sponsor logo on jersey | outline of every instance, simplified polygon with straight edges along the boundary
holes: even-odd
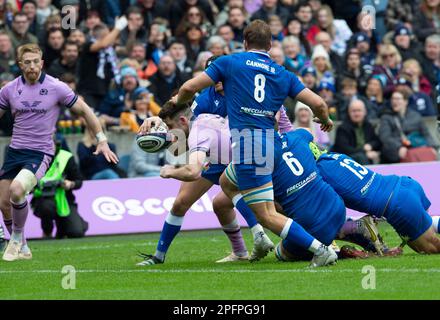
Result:
[[[274,111],[255,109],[256,108],[242,107],[241,106],[240,111],[243,113],[249,114],[254,116],[267,117],[274,117]]]

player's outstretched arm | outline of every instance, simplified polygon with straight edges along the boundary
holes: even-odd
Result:
[[[321,129],[326,132],[331,131],[333,127],[333,123],[329,116],[328,107],[324,100],[318,95],[309,89],[305,88],[297,95],[297,99],[311,108],[314,114],[318,119],[314,120],[321,124]]]
[[[170,166],[172,165],[167,165],[161,168],[160,174],[162,178],[173,178],[182,181],[188,182],[197,180],[200,177],[206,157],[206,152],[200,151],[195,151],[190,154],[189,159],[189,164],[180,167]]]
[[[107,161],[115,164],[119,162],[118,158],[115,153],[111,150],[108,144],[107,139],[104,133],[100,123],[98,119],[89,106],[80,98],[76,102],[71,109],[74,113],[81,116],[85,118],[86,124],[89,129],[94,133],[98,141],[98,144],[94,155],[103,154]]]
[[[172,102],[177,105],[181,105],[186,103],[190,101],[194,96],[198,92],[207,87],[215,85],[214,81],[204,72],[203,72],[194,78],[187,81],[183,84],[179,90],[178,94],[171,99]]]

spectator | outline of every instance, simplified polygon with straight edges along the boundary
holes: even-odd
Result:
[[[142,10],[136,6],[130,6],[127,11],[126,14],[128,22],[128,26],[122,31],[120,35],[119,41],[121,48],[117,51],[124,55],[128,55],[126,48],[131,48],[135,42],[141,42],[146,40],[147,34],[147,30],[144,26],[144,18],[142,14]]]
[[[51,65],[53,61],[61,58],[61,52],[64,42],[64,36],[61,30],[62,29],[53,29],[48,32],[47,43],[47,44],[45,48],[43,57],[45,65],[45,68],[50,68]]]
[[[44,26],[38,36],[38,40],[41,44],[45,45],[47,40],[47,33],[51,30],[55,29],[59,29],[63,30],[62,27],[62,20],[60,15],[58,14],[54,14],[56,15],[52,15],[47,18],[44,24]],[[68,35],[68,33],[65,29],[63,33],[66,38]],[[80,30],[78,29],[73,29],[72,32],[76,30]]]
[[[54,223],[56,224],[56,238],[78,238],[83,237],[88,229],[88,223],[79,215],[78,208],[73,190],[79,190],[82,186],[83,181],[78,167],[72,154],[66,150],[61,150],[61,143],[57,142],[57,149],[52,166],[36,187],[31,203],[34,215],[41,219],[41,225],[44,238],[52,238]],[[60,185],[57,187],[52,187],[49,181],[59,181]],[[64,196],[56,196],[57,190],[64,190],[60,193]],[[54,165],[57,165],[57,169],[53,171]],[[63,210],[63,203],[65,206]]]
[[[360,52],[355,48],[351,48],[347,53],[345,59],[345,65],[344,69],[343,76],[351,77],[357,81],[358,87],[360,92],[364,92],[367,85],[367,80],[371,74],[367,73],[361,65]]]
[[[327,52],[322,45],[316,45],[314,49],[312,54],[311,61],[313,66],[316,70],[317,74],[317,78],[319,82],[324,80],[325,81],[330,82],[334,84],[335,80],[333,71],[329,56]]]
[[[61,51],[61,58],[56,59],[47,70],[48,74],[52,75],[53,77],[60,78],[63,74],[67,73],[76,74],[79,51],[77,44],[73,42],[67,41],[63,43]]]
[[[417,111],[420,115],[425,116],[433,116],[437,115],[437,111],[434,107],[431,100],[429,96],[423,93],[419,92],[414,92],[412,88],[412,83],[408,80],[403,77],[401,77],[396,80],[395,90],[404,94],[404,95],[409,97],[408,102],[408,106],[413,110]]]
[[[169,18],[171,30],[175,30],[179,23],[182,19],[183,15],[187,12],[190,7],[197,6],[201,8],[201,10],[206,16],[208,20],[211,24],[214,24],[214,15],[210,3],[206,0],[177,0],[171,2],[169,9]]]
[[[139,0],[138,2],[137,0],[137,5],[141,8],[142,12],[142,16],[144,17],[144,29],[145,27],[146,31],[156,18],[161,18],[168,19],[168,14],[167,7],[164,1],[156,0]]]
[[[359,51],[361,55],[361,64],[365,67],[363,68],[368,68],[373,69],[373,67],[375,63],[375,56],[373,52],[372,54],[371,40],[368,36],[368,35],[362,32],[353,35],[351,39],[350,38],[350,43],[352,43],[353,44],[348,47],[353,47],[359,50]]]
[[[298,38],[294,36],[288,36],[283,39],[282,44],[283,51],[286,58],[285,64],[286,68],[297,74],[304,66],[308,59],[300,53],[300,42]]]
[[[316,43],[322,45],[327,52],[330,58],[330,62],[336,74],[343,72],[344,68],[344,64],[343,60],[339,54],[335,51],[332,49],[333,45],[332,39],[329,33],[322,31],[316,35],[315,39]]]
[[[316,45],[315,38],[316,34],[320,31],[318,27],[313,23],[313,19],[312,8],[308,2],[300,2],[296,8],[295,14],[296,18],[298,18],[301,23],[302,27],[302,32],[304,36],[312,45]]]
[[[205,41],[203,35],[202,29],[198,26],[193,24],[191,24],[187,27],[183,41],[185,45],[187,53],[189,59],[195,61],[200,52],[205,51]]]
[[[8,32],[14,48],[16,48],[24,44],[29,43],[38,43],[38,40],[35,35],[31,34],[29,31],[29,26],[30,26],[28,17],[23,13],[15,13],[12,23],[12,29]]]
[[[310,66],[306,67],[301,70],[301,74],[302,80],[305,86],[316,93],[317,92],[318,84],[317,73],[314,67]]]
[[[338,117],[338,110],[336,101],[335,97],[336,91],[335,87],[332,83],[326,82],[325,81],[320,83],[317,89],[317,92],[321,98],[325,101],[328,106],[329,111],[329,115],[331,119],[336,120]]]
[[[215,22],[215,26],[219,28],[219,27],[224,25],[227,23],[228,19],[229,12],[232,7],[237,7],[241,8],[244,12],[248,12],[247,11],[244,6],[244,1],[242,0],[227,0],[225,5],[221,11],[216,17]]]
[[[288,70],[292,72],[296,72],[295,71],[290,65],[287,65],[286,60],[284,53],[282,49],[278,47],[272,47],[269,53],[271,57],[278,65],[283,66]]]
[[[373,74],[381,74],[385,75],[387,80],[384,92],[385,95],[390,94],[394,89],[394,84],[395,80],[400,72],[402,59],[399,52],[394,45],[390,44],[385,44],[380,48],[379,52],[374,69]]]
[[[196,61],[194,65],[194,69],[197,70],[204,70],[207,60],[213,55],[211,51],[202,51],[204,52],[200,52],[200,53],[197,57]]]
[[[17,66],[15,56],[15,52],[12,46],[11,40],[8,34],[4,31],[0,31],[0,68],[1,72],[5,72],[14,74],[18,74],[19,70]]]
[[[422,58],[422,64],[423,72],[426,76],[430,82],[433,87],[440,83],[440,34],[434,34],[426,38],[425,43],[424,54]]]
[[[112,90],[109,91],[103,100],[98,110],[101,115],[100,117],[106,126],[119,125],[121,113],[125,110],[131,110],[133,106],[132,98],[132,94],[139,85],[137,72],[133,68],[125,66],[126,67],[121,68],[121,85]]]
[[[83,46],[86,42],[86,37],[84,33],[79,29],[73,29],[67,39],[69,41],[73,42],[77,44],[80,51],[81,53],[82,51]]]
[[[361,164],[367,165],[370,164],[377,164],[380,160],[380,153],[381,143],[372,124],[366,119],[367,111],[364,102],[360,100],[352,100],[348,108],[348,116],[337,129],[333,151],[341,153],[345,153]]]
[[[234,36],[235,36],[231,26],[227,24],[220,26],[217,30],[217,35],[221,36],[225,41],[227,45],[227,53],[231,53],[240,52],[244,51],[243,43],[238,42],[234,40]]]
[[[358,85],[356,80],[350,77],[344,77],[341,82],[341,93],[338,98],[338,119],[344,121],[348,114],[347,110],[352,100],[362,100],[366,107],[368,119],[373,119],[377,117],[374,108],[370,104],[366,98],[359,93],[358,89]]]
[[[226,48],[226,43],[221,36],[211,36],[208,40],[206,45],[206,49],[216,56],[221,56],[225,54],[227,49]]]
[[[94,154],[98,142],[97,141],[93,133],[88,129],[86,129],[82,141],[79,142],[77,148],[77,153],[79,160],[80,171],[83,177],[87,180],[116,179],[118,179],[125,176],[122,171],[114,164],[108,162],[102,154],[98,155]],[[109,145],[110,149],[116,154],[116,146],[110,142]]]
[[[104,23],[106,24],[108,23],[107,18],[109,17],[109,13],[106,0],[61,0],[61,2],[65,1],[69,2],[74,3],[75,6],[79,1],[79,21],[80,21],[84,20],[87,16],[87,12],[91,11],[95,11],[99,13],[99,15]]]
[[[116,21],[114,29],[110,32],[107,26],[103,24],[97,26],[92,30],[93,37],[84,45],[80,56],[78,73],[78,90],[85,100],[92,108],[96,110],[107,92],[111,79],[116,78],[118,81],[119,71],[117,67],[117,59],[115,51],[113,47],[119,34],[127,25],[127,19],[123,17]]]
[[[149,117],[158,115],[160,111],[160,107],[155,103],[153,97],[150,92],[146,88],[142,87],[137,87],[131,95],[133,103],[133,108],[129,110],[125,110],[121,113],[120,122],[120,126],[128,129],[134,133],[138,133],[140,127],[144,120]]]
[[[280,18],[276,15],[271,15],[268,19],[268,24],[270,28],[272,35],[272,41],[276,41],[279,43],[283,40],[284,36],[283,29],[283,25]]]
[[[87,16],[85,20],[81,22],[80,26],[81,28],[85,34],[90,34],[94,27],[96,27],[98,25],[103,23],[99,14],[97,11],[88,11],[87,14]]]
[[[194,65],[194,61],[189,60],[187,56],[185,45],[182,42],[178,41],[174,41],[169,45],[168,49],[168,53],[173,59],[180,72],[183,74],[190,74],[192,71]]]
[[[289,17],[289,11],[285,8],[281,6],[278,4],[278,0],[263,0],[263,3],[260,9],[255,12],[251,17],[251,21],[254,20],[259,19],[268,22],[270,17],[274,15],[278,16],[280,18],[282,25],[286,25],[287,21]]]
[[[35,0],[24,0],[23,3],[22,8],[22,12],[28,17],[29,25],[29,32],[38,37],[41,31],[40,26],[37,22],[36,14],[37,12],[37,4]]]
[[[379,43],[381,43],[381,41],[380,37],[374,28],[374,17],[368,11],[364,10],[359,12],[357,16],[357,26],[358,32],[366,35],[370,42],[370,47],[372,52],[376,52],[376,48]]]
[[[370,110],[371,114],[370,119],[374,119],[380,117],[385,110],[387,106],[387,102],[384,97],[383,90],[386,80],[383,75],[374,75],[369,78],[365,92],[366,97],[369,102],[371,106]]]
[[[11,24],[12,20],[13,12],[14,12],[14,8],[12,8],[11,3],[8,3],[4,0],[0,2],[0,28],[2,29]]]
[[[423,42],[429,36],[433,34],[440,34],[440,2],[437,0],[422,0],[420,6],[416,12],[413,23],[415,31],[419,41]]]
[[[395,29],[394,34],[394,43],[399,52],[401,56],[403,61],[409,59],[416,59],[420,61],[421,59],[420,53],[421,49],[417,41],[413,41],[413,36],[410,29],[405,26],[401,25]]]
[[[168,42],[167,35],[166,21],[160,18],[155,19],[150,27],[147,46],[147,60],[152,60],[157,66],[161,57],[165,52],[166,47]]]
[[[434,147],[438,147],[434,142],[429,132],[422,119],[421,115],[409,108],[408,107],[408,96],[396,91],[391,95],[391,105],[392,109],[381,117],[379,132],[379,137],[382,143],[382,154],[383,160],[387,163],[393,163],[400,162],[407,157],[409,149],[424,146],[432,147],[432,155],[437,155]]]
[[[181,86],[188,78],[183,77],[180,72],[171,56],[165,54],[160,60],[158,72],[150,78],[151,83],[150,90],[154,95],[158,104],[162,106],[166,102],[171,98],[173,92]]]
[[[311,109],[306,105],[298,101],[295,108],[295,120],[293,124],[293,128],[305,128],[309,129],[313,136],[316,143],[323,147],[328,147],[330,144],[330,139],[327,133],[322,131],[319,124],[315,123],[313,120],[313,113]]]
[[[350,38],[352,36],[352,32],[345,20],[338,19],[334,19],[333,13],[331,8],[327,5],[322,5],[320,9],[317,12],[317,25],[321,31],[325,31],[329,34],[332,40],[331,46],[331,50],[341,56],[343,55],[346,49],[346,43]],[[315,37],[316,42],[318,42]]]
[[[132,148],[128,172],[128,177],[132,178],[141,177],[152,177],[159,176],[161,167],[164,162],[164,152],[150,153],[145,152],[140,149],[135,140],[133,140]]]
[[[41,27],[39,28],[44,29],[44,26],[46,21],[49,16],[55,15],[59,15],[59,11],[55,6],[51,4],[52,0],[37,0],[37,5],[36,16],[37,24]]]
[[[203,33],[203,36],[207,36],[211,33],[212,27],[211,23],[208,20],[205,14],[200,7],[195,6],[189,7],[176,29],[175,32],[176,37],[180,37],[184,35],[185,31],[189,25],[196,25],[200,27]]]
[[[302,30],[302,25],[299,19],[295,18],[293,18],[289,20],[287,27],[286,35],[289,36],[289,35],[297,37],[300,41],[301,45],[301,49],[300,53],[305,56],[307,56],[307,57],[311,55],[311,47]]]
[[[231,7],[229,12],[228,23],[231,27],[234,33],[234,38],[233,40],[237,42],[242,43],[244,39],[243,33],[246,26],[246,19],[244,9],[239,7]]]
[[[71,73],[65,73],[61,75],[60,80],[63,82],[67,84],[72,91],[77,92],[76,79],[75,75]]]
[[[431,95],[432,87],[428,79],[423,75],[421,67],[418,60],[413,59],[409,59],[403,62],[401,73],[404,77],[412,83],[414,93],[415,92],[423,92],[429,96]]]
[[[409,28],[412,28],[412,24],[415,10],[414,11],[414,6],[416,2],[411,0],[388,0],[388,5],[386,11],[386,19],[385,17],[386,25],[388,30],[394,30],[399,24],[403,24]]]

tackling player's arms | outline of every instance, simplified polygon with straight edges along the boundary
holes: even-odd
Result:
[[[189,163],[183,166],[177,167],[178,166],[166,165],[161,168],[160,175],[163,178],[173,178],[178,180],[187,182],[194,181],[200,178],[206,158],[206,152],[202,151],[195,151],[190,154],[189,159]]]
[[[170,100],[174,103],[180,105],[190,101],[194,96],[198,92],[210,86],[215,85],[215,82],[204,72],[203,72],[194,78],[187,81],[183,84],[179,90],[178,94]]]

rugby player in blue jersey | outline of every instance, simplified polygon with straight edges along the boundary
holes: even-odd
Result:
[[[246,52],[224,56],[214,61],[207,70],[184,84],[172,101],[178,105],[190,101],[197,92],[220,81],[224,86],[229,124],[231,132],[233,154],[232,158],[237,176],[239,189],[245,201],[255,214],[259,222],[276,234],[289,239],[293,242],[297,241],[301,242],[306,235],[300,231],[299,225],[292,220],[278,213],[275,208],[272,182],[273,160],[273,147],[275,115],[288,95],[310,106],[321,124],[321,128],[325,131],[331,131],[333,124],[328,115],[328,107],[322,99],[304,86],[295,75],[273,62],[268,53],[271,47],[271,34],[269,26],[261,20],[255,20],[244,31],[244,44]],[[324,258],[320,261],[325,262],[335,252],[315,239],[308,250]],[[260,155],[256,150],[264,150]],[[261,252],[262,257],[268,252]]]

